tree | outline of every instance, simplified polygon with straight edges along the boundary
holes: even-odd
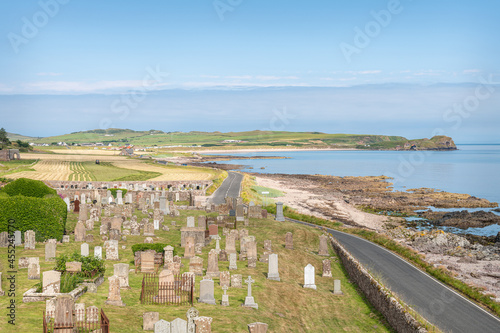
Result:
[[[0,145],[1,145],[3,149],[5,146],[10,144],[10,140],[8,139],[6,130],[4,128],[0,128]]]

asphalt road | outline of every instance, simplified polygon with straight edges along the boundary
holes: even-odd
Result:
[[[366,268],[379,279],[395,294],[408,305],[413,308],[426,319],[444,332],[483,333],[500,333],[500,319],[492,315],[427,274],[421,271],[398,256],[387,250],[373,243],[361,238],[334,230],[327,230]],[[310,224],[286,218],[287,220],[303,224]]]
[[[215,191],[212,197],[211,202],[214,204],[221,204],[225,203],[225,198],[230,197],[237,198],[240,194],[240,186],[243,179],[243,175],[239,173],[229,171],[228,176],[223,182],[219,188]]]

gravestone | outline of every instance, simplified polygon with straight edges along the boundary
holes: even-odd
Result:
[[[17,230],[15,231],[14,232],[14,244],[15,246],[19,246],[22,245],[21,232],[22,231]]]
[[[209,228],[209,236],[213,238],[213,236],[218,235],[218,225],[214,224],[210,225],[209,224],[208,230]]]
[[[264,249],[265,251],[269,251],[272,252],[272,241],[270,240],[265,240],[264,243]]]
[[[84,204],[84,200],[81,201],[79,212],[79,216],[78,220],[81,221],[86,221],[88,217],[88,206],[85,202]]]
[[[6,231],[0,233],[0,247],[1,247],[5,248],[9,246],[8,232]],[[25,247],[26,249],[26,245],[25,243]]]
[[[236,253],[236,245],[235,238],[234,234],[230,233],[230,234],[226,236],[225,251],[228,253]]]
[[[276,254],[271,254],[269,255],[268,272],[268,279],[276,281],[280,281],[280,279],[278,267],[278,255]]]
[[[25,250],[34,250],[35,248],[35,233],[33,230],[29,230],[25,232],[24,237],[25,235],[24,241],[25,239],[24,246]]]
[[[201,228],[205,229],[206,231],[206,227],[207,217],[203,215],[199,215],[198,218],[198,227]]]
[[[171,323],[171,333],[186,333],[187,331],[187,321],[180,318],[175,318]]]
[[[118,277],[119,278],[120,288],[123,289],[130,289],[129,282],[129,264],[124,263],[120,263],[118,264],[114,264],[114,275]]]
[[[141,254],[141,273],[151,273],[155,272],[155,266],[154,261],[155,251],[153,250],[151,251],[142,251]]]
[[[84,242],[85,240],[86,232],[86,228],[83,222],[79,221],[77,222],[75,229],[75,242]]]
[[[322,276],[325,277],[332,277],[331,266],[331,261],[328,259],[326,259],[322,261],[323,265],[323,269]]]
[[[68,235],[63,235],[62,239],[62,243],[69,243],[70,241],[70,236]]]
[[[171,333],[171,323],[167,321],[162,319],[157,321],[154,324],[154,333]]]
[[[19,269],[28,268],[28,257],[20,257],[18,261],[18,267]]]
[[[51,270],[52,271],[47,271],[43,272],[42,292],[52,294],[61,292],[60,291],[60,283],[61,273],[57,271]]]
[[[320,235],[319,238],[319,249],[318,254],[321,256],[329,256],[328,245],[328,237],[325,235]]]
[[[137,222],[133,221],[131,223],[131,229],[130,234],[134,236],[136,236],[140,235],[140,226]]]
[[[0,297],[5,295],[5,291],[2,290],[2,282],[1,284],[2,280],[2,272],[0,272]]]
[[[217,235],[212,238],[216,240],[216,244],[215,248],[219,253],[220,251],[220,243],[221,237],[218,235]]]
[[[229,270],[236,270],[237,268],[237,254],[235,253],[230,253],[229,256]]]
[[[238,222],[243,222],[244,220],[244,206],[242,205],[237,205],[235,214],[237,223]]]
[[[285,248],[288,249],[293,250],[293,234],[291,232],[287,232],[285,236]]]
[[[102,259],[102,248],[101,246],[98,246],[94,247],[94,257],[96,257],[100,259]]]
[[[194,320],[196,327],[196,332],[194,333],[210,333],[212,332],[211,327],[211,325],[213,318],[209,317],[201,316],[194,318]]]
[[[195,318],[199,316],[199,312],[196,308],[192,307],[186,312],[187,322],[187,333],[196,333],[197,329],[195,321]]]
[[[45,245],[45,261],[54,261],[56,256],[56,244],[57,240],[55,239],[49,239]]]
[[[241,306],[256,308],[254,309],[258,309],[258,305],[259,304],[255,303],[254,297],[252,295],[252,285],[255,281],[250,277],[252,276],[248,276],[248,279],[245,280],[245,284],[246,283],[248,287],[247,294],[244,304]]]
[[[107,304],[117,306],[125,306],[121,298],[120,289],[120,281],[119,277],[112,275],[114,276],[108,277],[109,284],[109,288],[108,297],[104,304]]]
[[[227,252],[224,250],[220,250],[219,255],[219,262],[224,261],[228,261],[228,259]]]
[[[203,259],[199,257],[195,256],[196,257],[191,258],[189,264],[189,272],[191,272],[198,276],[202,276],[203,274]]]
[[[85,321],[85,303],[76,303],[75,305],[74,303],[75,313],[75,317],[76,321]]]
[[[197,301],[201,303],[211,304],[215,305],[216,304],[214,296],[214,282],[212,279],[208,278],[209,279],[205,278],[200,282],[200,297]]]
[[[187,237],[186,240],[185,245],[185,249],[184,258],[188,258],[187,259],[191,258],[195,256],[195,243],[194,245],[195,239],[192,237]]]
[[[334,289],[333,293],[336,295],[343,295],[343,292],[341,290],[341,280],[334,280]]]
[[[228,286],[224,286],[222,287],[224,294],[223,293],[222,298],[221,305],[224,306],[229,306],[229,299],[227,293]]]
[[[275,220],[278,221],[284,222],[285,220],[283,213],[283,203],[281,202],[277,202],[276,205],[276,213]]]
[[[118,206],[119,205],[123,205],[123,199],[122,195],[123,191],[121,190],[117,190],[117,202],[116,200]]]
[[[80,201],[77,199],[75,199],[74,202],[74,208],[73,212],[77,213],[78,212],[79,214],[80,208]]]
[[[67,211],[69,212],[71,210],[70,206],[71,206],[69,197],[66,197],[63,199],[67,206]]]
[[[74,305],[74,300],[72,296],[68,295],[61,295],[57,296],[54,302],[54,327],[73,327],[75,319],[73,315],[73,311],[75,310]],[[68,333],[72,332],[72,329],[55,329],[56,332],[64,333]]]
[[[104,248],[106,252],[106,260],[119,260],[118,240],[108,240],[104,242]]]
[[[247,324],[249,333],[267,333],[268,328],[268,324],[259,322],[254,322],[256,323]]]
[[[145,236],[153,236],[155,235],[154,230],[154,225],[151,223],[147,223],[144,225],[143,234]]]
[[[165,264],[173,262],[173,253],[174,249],[172,246],[168,245],[169,246],[164,247],[164,260]]]
[[[309,264],[304,268],[304,286],[302,287],[307,288],[316,289],[315,280],[315,268],[313,265]]]
[[[93,243],[94,239],[94,238],[92,234],[88,234],[87,236],[86,234],[85,241],[87,243]]]
[[[153,238],[149,237],[146,237],[144,241],[144,243],[149,244],[153,244]]]
[[[188,216],[187,219],[187,227],[189,228],[193,228],[195,227],[195,223],[194,216]]]
[[[224,271],[220,272],[220,286],[222,287],[226,286],[229,287],[230,285],[230,279],[231,275],[229,271]]]
[[[82,268],[82,263],[80,262],[73,261],[71,262],[67,262],[65,263],[66,269],[67,272],[74,273],[81,272]]]
[[[159,320],[159,312],[147,312],[143,313],[143,330],[155,330],[155,322],[156,324]]]
[[[219,278],[219,273],[220,275],[218,264],[218,255],[217,250],[213,249],[209,251],[208,258],[208,262],[207,271],[206,273],[208,277],[213,278]]]
[[[242,284],[242,275],[240,274],[235,274],[231,275],[231,287],[234,288],[243,288]]]
[[[86,257],[89,256],[89,244],[85,243],[82,243],[81,246],[81,255]]]
[[[39,257],[29,257],[28,260],[28,279],[32,280],[36,279],[36,280],[40,279],[40,272]]]

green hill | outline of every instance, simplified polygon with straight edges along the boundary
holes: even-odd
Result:
[[[215,149],[273,148],[344,148],[367,149],[410,149],[414,144],[416,149],[456,149],[451,137],[435,137],[431,139],[423,139],[409,140],[400,136],[345,134],[332,134],[315,132],[260,131],[260,130],[241,132],[201,132],[197,131],[187,132],[164,132],[156,130],[142,131],[136,131],[129,129],[112,129],[103,130],[93,130],[31,140],[36,143],[44,143],[65,142],[69,144],[98,143],[118,145],[132,144],[138,146],[200,146]]]

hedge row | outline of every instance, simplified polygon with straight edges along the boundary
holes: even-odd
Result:
[[[139,251],[154,250],[159,253],[163,253],[164,252],[163,248],[170,244],[156,243],[151,243],[153,244],[145,243],[140,243],[138,244],[134,244],[131,248],[133,254],[135,255],[135,252]],[[176,250],[174,247],[174,257],[176,254]]]
[[[0,197],[0,232],[8,231],[9,220],[14,220],[10,230],[20,230],[24,236],[25,231],[30,230],[34,230],[36,234],[36,240],[40,242],[53,238],[60,241],[65,231],[67,215],[67,207],[64,201],[58,195],[48,196],[44,198],[29,197],[18,195],[11,197]]]

